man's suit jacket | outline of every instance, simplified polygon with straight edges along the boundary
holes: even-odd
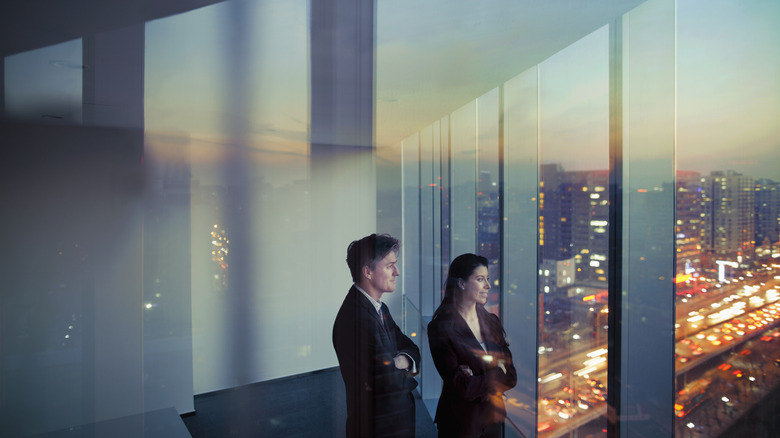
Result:
[[[491,318],[498,323],[498,317],[480,308],[478,312],[481,332],[485,341],[487,351],[483,350],[473,333],[459,313],[453,309],[443,312],[428,324],[429,343],[434,363],[443,381],[443,386],[436,412],[435,421],[439,429],[452,432],[464,436],[479,435],[482,429],[492,424],[504,422],[505,416],[505,407],[502,396],[505,391],[515,386],[517,378],[511,355],[502,333],[490,333],[486,320]],[[505,365],[506,373],[498,366],[499,360]],[[471,370],[472,376],[463,370],[467,367]]]
[[[347,411],[347,437],[410,436],[414,435],[414,403],[411,392],[418,384],[409,371],[396,369],[393,358],[401,353],[408,355],[420,367],[420,350],[396,325],[386,305],[382,304],[384,327],[376,310],[367,298],[354,286],[349,291],[337,315],[333,329],[333,341],[346,389]]]

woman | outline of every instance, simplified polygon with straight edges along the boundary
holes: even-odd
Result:
[[[488,259],[474,254],[463,254],[454,259],[450,266],[445,288],[445,295],[428,326],[429,342],[434,363],[444,382],[435,417],[440,437],[500,437],[505,414],[503,392],[516,385],[516,373],[500,319],[484,308],[490,287],[488,273]]]

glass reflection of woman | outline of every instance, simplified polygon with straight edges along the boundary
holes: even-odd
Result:
[[[491,287],[488,275],[488,259],[474,254],[463,254],[454,259],[449,268],[444,297],[428,326],[429,343],[434,363],[443,381],[443,386],[434,420],[439,431],[439,437],[500,437],[505,416],[503,393],[516,384],[516,373],[500,319],[484,308]]]

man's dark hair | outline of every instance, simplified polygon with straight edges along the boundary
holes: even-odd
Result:
[[[381,260],[385,257],[392,251],[398,251],[399,245],[399,241],[388,234],[372,234],[359,240],[351,242],[348,247],[346,261],[349,267],[352,278],[355,283],[360,282],[362,267],[367,266],[374,270],[377,262]]]

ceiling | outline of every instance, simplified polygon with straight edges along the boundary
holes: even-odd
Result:
[[[110,30],[117,29],[180,13],[223,1],[220,0],[67,0],[19,0],[0,2],[0,53],[2,57],[35,49]]]
[[[377,145],[391,144],[418,130],[538,63],[639,5],[646,0],[496,0],[489,2],[475,2],[471,0],[400,0],[386,1],[376,0],[375,116]],[[31,0],[0,3],[0,53],[3,57],[185,12],[221,2],[217,0]]]
[[[390,145],[419,130],[521,73],[640,5],[646,0],[550,0],[493,0],[487,3],[462,0],[430,0],[423,2],[412,0],[395,0],[391,2],[380,2],[377,11],[376,105],[377,119],[376,137],[378,145]]]

